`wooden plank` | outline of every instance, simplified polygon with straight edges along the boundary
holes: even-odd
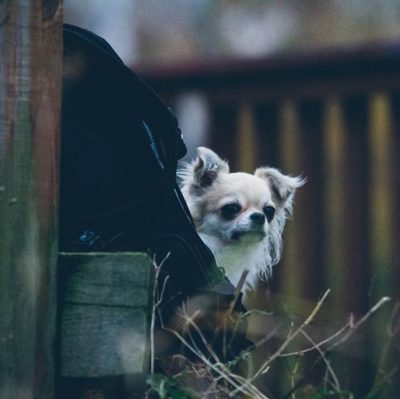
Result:
[[[54,385],[54,355],[53,348],[55,333],[55,280],[57,252],[58,133],[60,104],[62,51],[61,18],[61,0],[29,0],[0,2],[0,314],[0,367],[2,375],[0,381],[0,397],[9,399],[32,398],[52,398]]]
[[[394,163],[395,156],[398,149],[395,145],[393,130],[393,116],[389,96],[383,92],[378,92],[371,96],[369,104],[369,114],[370,118],[369,129],[369,154],[371,167],[370,174],[369,210],[370,228],[370,241],[369,245],[371,258],[371,268],[373,283],[371,295],[376,302],[381,296],[395,296],[398,291],[398,284],[395,278],[395,270],[393,266],[395,254],[399,250],[396,246],[395,226],[397,222],[394,211],[397,206],[394,189],[398,178]]]
[[[275,275],[281,284],[280,291],[285,293],[291,306],[295,306],[301,296],[303,284],[303,270],[299,267],[303,254],[301,254],[298,240],[294,238],[296,233],[296,227],[300,226],[298,222],[298,215],[296,215],[293,223],[287,223],[285,230],[283,256],[281,262],[274,270]],[[302,136],[298,104],[293,101],[287,101],[281,105],[279,114],[280,118],[280,136],[279,151],[282,162],[282,170],[285,173],[290,173],[294,175],[303,171],[302,158],[302,150],[303,148],[301,140]]]
[[[347,148],[345,127],[343,106],[338,98],[330,97],[325,104],[323,141],[324,145],[323,151],[325,155],[325,163],[324,167],[327,184],[324,193],[325,214],[324,218],[325,236],[327,237],[325,251],[325,279],[328,286],[333,291],[329,303],[330,309],[329,314],[334,311],[340,324],[347,314],[348,310],[343,307],[343,298],[347,296],[346,278],[348,266],[346,259],[345,248],[343,243],[347,226],[347,220],[343,216],[343,210],[347,197],[349,191],[344,178],[347,173],[347,169],[346,158],[347,154],[346,149]]]
[[[283,257],[280,265],[275,268],[276,273],[281,273],[281,291],[291,297],[290,301],[294,307],[300,305],[301,309],[293,310],[301,312],[308,308],[299,300],[310,301],[307,306],[311,307],[321,294],[321,277],[323,244],[323,236],[320,222],[322,215],[322,207],[321,198],[325,183],[323,179],[321,141],[322,105],[320,101],[305,101],[301,102],[289,101],[282,104],[281,113],[281,142],[280,147],[281,167],[284,172],[295,176],[302,175],[307,178],[307,184],[296,193],[293,220],[288,221],[284,235]]]
[[[356,96],[344,99],[343,104],[344,126],[346,137],[344,165],[345,171],[343,176],[346,193],[345,204],[337,204],[343,209],[342,216],[346,222],[345,230],[342,239],[342,243],[344,250],[346,269],[346,278],[344,290],[346,294],[343,300],[343,308],[349,312],[351,311],[360,314],[368,310],[369,304],[367,293],[370,287],[370,280],[369,269],[370,265],[369,252],[369,228],[368,205],[367,201],[359,199],[368,199],[370,187],[369,174],[371,165],[368,158],[368,98],[363,96]]]
[[[65,253],[60,256],[59,264],[60,270],[61,319],[60,334],[60,377],[105,377],[125,375],[138,375],[144,377],[148,371],[150,355],[149,345],[150,329],[150,318],[152,310],[153,265],[147,255],[138,253]]]
[[[238,160],[238,168],[241,172],[254,173],[257,166],[254,153],[255,154],[258,147],[256,131],[254,111],[251,104],[245,103],[239,108],[238,121],[238,129],[235,146],[237,154],[234,158]]]
[[[62,273],[66,273],[66,286],[64,299],[65,303],[92,304],[90,305],[103,304],[114,306],[145,307],[149,304],[147,288],[151,286],[149,271],[149,260],[147,255],[136,253],[130,253],[120,252],[118,253],[60,253],[60,265]]]
[[[368,98],[361,96],[346,98],[331,98],[326,102],[324,118],[324,145],[326,180],[330,183],[326,186],[324,199],[325,209],[324,221],[326,241],[325,253],[326,265],[325,277],[327,285],[331,288],[331,297],[325,306],[326,311],[321,314],[325,324],[334,332],[352,312],[357,317],[368,310],[368,297],[370,285],[368,249],[368,197],[370,188],[368,155]],[[364,397],[369,386],[365,381],[371,382],[370,365],[366,361],[372,350],[367,347],[365,329],[361,329],[359,334],[341,346],[339,351],[331,354],[330,362],[342,384],[347,384],[349,390],[357,397]],[[348,369],[352,371],[349,379]]]
[[[398,250],[398,235],[396,231],[398,224],[398,198],[396,201],[396,184],[398,184],[398,168],[395,162],[399,147],[396,142],[396,123],[394,115],[395,111],[389,95],[383,91],[372,94],[369,100],[369,143],[370,181],[369,202],[370,238],[369,245],[371,268],[371,281],[369,293],[371,303],[375,303],[383,296],[388,296],[395,300],[399,300],[399,288],[398,269],[395,261]],[[379,381],[385,378],[398,363],[398,354],[394,349],[395,341],[391,327],[391,321],[393,308],[389,303],[375,315],[370,324],[370,339],[374,343],[368,352],[375,374],[372,386],[379,392],[379,397],[383,399],[396,397],[398,390],[398,384],[387,384],[379,387]],[[399,379],[399,370],[392,380]]]
[[[395,92],[390,96],[391,98],[390,112],[392,120],[392,140],[393,148],[392,157],[393,155],[392,164],[393,176],[394,180],[393,185],[393,200],[396,204],[400,203],[400,179],[396,178],[400,170],[400,151],[395,151],[400,148],[400,92]],[[393,229],[392,233],[395,238],[394,243],[395,249],[393,256],[393,267],[395,279],[395,284],[396,282],[398,287],[400,284],[400,252],[398,249],[400,246],[400,223],[393,223],[392,227]],[[397,205],[392,211],[394,221],[400,220],[400,209]],[[398,289],[393,297],[397,300],[400,300],[400,292]]]
[[[369,48],[328,50],[302,54],[278,55],[256,60],[230,60],[180,65],[178,67],[142,68],[141,74],[159,94],[166,98],[178,95],[187,90],[198,90],[207,95],[214,106],[229,105],[239,106],[246,102],[283,101],[287,99],[314,99],[323,98],[327,95],[343,96],[360,94],[382,89],[391,90],[399,90],[399,65],[400,61],[397,45],[379,46]]]
[[[274,103],[263,102],[255,105],[254,109],[255,117],[255,123],[257,139],[257,143],[258,143],[255,154],[257,166],[277,166],[280,164],[279,141],[279,121],[278,104]]]
[[[321,198],[324,186],[322,163],[323,154],[321,150],[322,106],[321,101],[287,101],[282,104],[280,110],[280,155],[282,172],[294,175],[303,175],[307,180],[307,184],[296,192],[294,203],[294,216],[288,220],[283,237],[283,247],[282,260],[274,269],[274,278],[278,280],[275,284],[283,301],[286,314],[290,317],[304,320],[314,307],[323,290],[321,278],[323,245],[323,236],[320,222],[322,213]],[[310,353],[298,363],[298,359],[285,359],[279,376],[280,394],[284,395],[294,383],[298,376],[305,376],[310,379],[319,380],[323,368],[313,369],[313,364],[317,355]],[[295,351],[305,346],[299,339],[290,345],[290,351]]]
[[[237,107],[231,106],[226,106],[218,107],[212,107],[210,118],[210,133],[208,145],[219,155],[223,158],[229,160],[229,163],[231,171],[236,171],[238,167],[238,163],[236,157],[236,150],[235,145],[238,132],[238,111]]]

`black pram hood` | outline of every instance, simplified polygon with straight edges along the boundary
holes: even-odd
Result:
[[[229,309],[236,294],[234,288],[217,265],[211,252],[198,235],[183,197],[175,181],[177,162],[187,151],[175,118],[156,93],[140,78],[126,66],[107,42],[95,34],[79,27],[64,24],[64,66],[60,178],[60,251],[150,251],[157,261],[167,258],[160,279],[169,278],[163,301],[162,314],[172,315],[170,310],[180,305],[185,298],[206,292],[218,308]],[[250,344],[235,326],[236,335],[232,341],[231,351],[238,353]],[[222,336],[211,330],[210,334],[217,350]],[[238,300],[235,309],[243,309]]]
[[[64,58],[82,51],[95,68],[89,72],[97,74],[99,79],[117,79],[122,82],[126,90],[119,93],[119,95],[124,95],[124,93],[134,93],[134,95],[127,96],[126,100],[132,102],[132,107],[143,119],[151,128],[159,131],[165,151],[166,160],[170,162],[175,162],[186,154],[186,148],[176,121],[170,110],[150,86],[124,64],[122,60],[108,43],[104,39],[92,32],[76,26],[68,24],[64,24],[63,34],[64,48]],[[105,78],[101,77],[102,73]]]

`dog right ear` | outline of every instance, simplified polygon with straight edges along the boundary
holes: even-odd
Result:
[[[223,160],[215,153],[211,150],[205,147],[198,147],[197,152],[197,157],[192,165],[193,169],[193,187],[198,190],[206,189],[212,185],[215,181],[220,173],[229,173],[229,168],[228,163]]]

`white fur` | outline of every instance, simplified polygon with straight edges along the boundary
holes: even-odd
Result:
[[[198,232],[203,241],[208,245],[215,256],[218,264],[224,268],[228,277],[234,285],[237,285],[244,270],[250,270],[246,281],[248,287],[254,286],[258,278],[268,278],[271,274],[272,268],[280,259],[282,247],[282,234],[286,220],[292,213],[294,192],[306,182],[303,178],[284,175],[276,169],[266,167],[258,168],[253,175],[246,173],[230,173],[228,164],[209,149],[199,146],[197,158],[191,163],[185,166],[179,173],[182,182],[181,186],[183,194],[193,217]],[[275,215],[271,221],[260,222],[256,224],[251,218],[256,214],[263,213],[265,206],[274,207]],[[223,209],[226,204],[236,204],[240,206],[240,211],[232,217],[224,217]]]

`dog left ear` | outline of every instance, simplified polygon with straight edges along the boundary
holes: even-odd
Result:
[[[255,176],[265,180],[271,189],[273,195],[278,203],[283,206],[290,200],[291,200],[297,188],[301,187],[306,183],[306,179],[299,176],[298,177],[294,177],[282,174],[280,171],[274,168],[266,167],[257,168],[254,174]]]
[[[201,189],[207,188],[212,185],[217,178],[220,173],[229,173],[229,168],[228,163],[224,161],[215,153],[211,150],[205,147],[198,147],[197,152],[198,155],[196,159],[193,164],[193,179],[195,188],[202,190]]]

